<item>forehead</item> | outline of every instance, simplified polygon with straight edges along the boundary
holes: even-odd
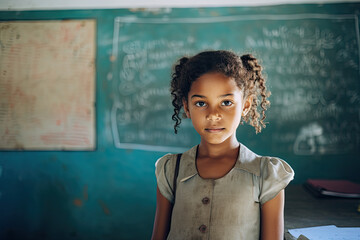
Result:
[[[205,93],[211,93],[216,92],[225,93],[231,93],[239,91],[241,91],[239,87],[237,85],[234,79],[226,76],[221,73],[207,73],[203,75],[202,75],[195,81],[193,83],[190,90],[191,93],[196,93],[200,92]]]

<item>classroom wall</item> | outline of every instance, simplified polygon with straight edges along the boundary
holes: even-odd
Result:
[[[20,0],[4,0],[0,2],[0,10],[23,10],[70,9],[96,9],[119,8],[155,8],[178,7],[182,8],[187,7],[223,7],[230,6],[228,7],[243,6],[260,6],[286,4],[304,4],[308,3],[313,4],[336,3],[359,2],[359,0],[316,0],[318,1],[310,0],[255,0],[249,1],[227,0],[198,0],[194,1],[188,0],[177,0],[173,1],[159,0],[150,2],[145,0],[127,1],[121,1],[105,0],[101,1],[91,0],[80,0],[76,1],[66,0],[61,1],[57,0],[53,1],[35,0],[30,0],[26,1]]]
[[[110,110],[112,101],[111,93],[113,86],[109,80],[112,60],[114,19],[119,16],[153,17],[166,15],[171,18],[180,17],[198,17],[200,9],[173,9],[169,11],[156,11],[142,10],[137,12],[127,9],[114,9],[110,10],[46,11],[14,11],[0,12],[0,21],[14,20],[77,19],[91,18],[97,20],[96,90],[96,147],[94,151],[43,151],[5,150],[0,152],[0,239],[149,239],[151,235],[155,205],[156,180],[154,174],[154,162],[166,152],[117,147],[115,143]],[[246,134],[240,136],[240,140],[251,146],[253,150],[262,154],[277,155],[287,160],[297,173],[293,184],[301,184],[308,178],[345,178],[356,181],[360,181],[358,170],[360,166],[358,151],[359,147],[359,126],[353,125],[353,134],[346,135],[355,141],[348,152],[336,151],[332,153],[318,153],[307,155],[299,155],[294,153],[289,142],[279,147],[268,145],[272,134],[256,135],[247,128]],[[357,15],[360,5],[354,4],[302,5],[284,5],[280,6],[201,9],[201,17],[212,17],[215,13],[222,16],[248,14],[283,13],[281,14],[307,13],[311,8],[311,13],[348,15]],[[358,92],[359,86],[356,82],[359,75],[355,74],[346,76],[353,85],[347,86]],[[352,107],[359,103],[359,94],[352,94]],[[341,114],[335,123],[341,125]],[[276,131],[270,127],[268,132],[272,133]],[[350,120],[356,124],[359,118]],[[359,63],[357,58],[355,65],[358,69]],[[303,131],[312,131],[311,127]],[[250,140],[245,136],[251,136]],[[281,125],[276,130],[281,129]],[[294,139],[289,135],[289,139]]]

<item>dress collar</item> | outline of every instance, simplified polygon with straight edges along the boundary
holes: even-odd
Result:
[[[240,143],[239,153],[237,160],[233,169],[246,171],[257,176],[260,176],[260,161],[256,161],[259,157],[259,156],[247,148],[247,147]],[[182,165],[184,170],[183,174],[181,174],[181,178],[180,182],[183,182],[189,179],[198,174],[196,167],[196,161],[195,161],[198,145],[196,145],[187,151],[183,153],[181,160]]]

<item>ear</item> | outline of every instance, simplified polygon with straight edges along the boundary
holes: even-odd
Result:
[[[189,113],[188,103],[185,99],[184,97],[182,101],[183,103],[184,111],[187,117],[187,118],[191,119],[190,112]]]
[[[251,108],[253,99],[253,96],[248,96],[250,97],[247,97],[244,103],[242,114],[242,117],[245,117],[247,115]]]

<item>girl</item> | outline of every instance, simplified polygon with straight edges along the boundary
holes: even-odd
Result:
[[[252,55],[244,55],[240,57],[229,51],[206,51],[189,58],[185,57],[181,58],[175,67],[171,84],[171,94],[173,98],[174,113],[172,117],[175,122],[175,134],[182,120],[179,115],[182,108],[201,138],[200,144],[182,154],[178,166],[178,176],[174,176],[177,159],[177,154],[168,154],[159,159],[156,163],[157,191],[157,206],[152,239],[179,239],[183,240],[194,239],[222,239],[226,240],[239,239],[249,240],[254,239],[283,239],[283,229],[284,189],[293,178],[294,172],[286,162],[278,158],[259,156],[237,141],[236,134],[237,127],[240,123],[249,122],[255,129],[258,134],[264,126],[265,111],[270,103],[267,99],[270,94],[266,89],[265,80],[261,74],[261,67]],[[261,117],[258,109],[259,103],[261,110]],[[172,182],[175,177],[176,185]]]

